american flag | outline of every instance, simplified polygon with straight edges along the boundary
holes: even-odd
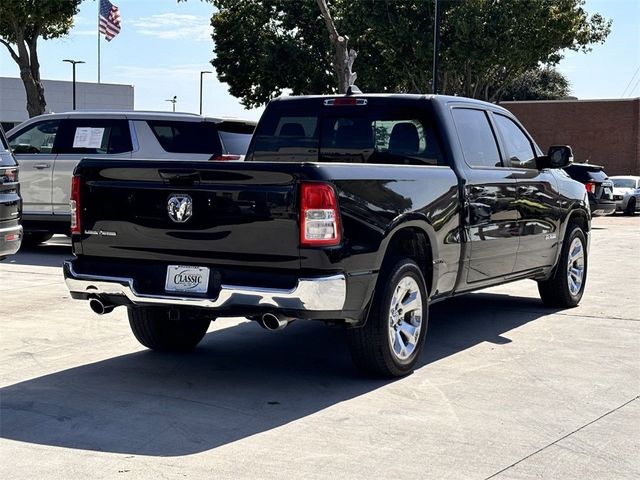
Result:
[[[119,9],[108,0],[100,0],[99,29],[100,33],[104,34],[107,41],[111,41],[121,30],[121,19]]]

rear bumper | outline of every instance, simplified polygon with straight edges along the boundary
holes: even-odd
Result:
[[[296,286],[291,289],[284,289],[222,284],[217,298],[193,297],[174,295],[160,295],[144,294],[137,291],[131,278],[114,277],[82,274],[75,272],[71,260],[63,263],[63,271],[66,284],[74,299],[87,299],[91,297],[99,297],[106,298],[119,305],[161,305],[177,307],[202,308],[224,311],[249,312],[255,309],[302,311],[342,311],[346,301],[346,278],[342,274],[320,277],[299,279]]]
[[[616,202],[607,200],[590,200],[590,207],[592,216],[602,216],[611,214],[615,212],[616,208]]]
[[[5,228],[0,228],[0,257],[2,257],[16,253],[20,248],[23,236],[23,227],[19,225]]]

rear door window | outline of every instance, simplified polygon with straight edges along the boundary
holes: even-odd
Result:
[[[222,153],[222,147],[216,126],[214,122],[196,122],[165,120],[153,120],[147,122],[163,149],[168,152],[177,153],[185,153],[219,155]]]
[[[466,163],[472,167],[502,167],[502,164],[495,136],[486,114],[483,110],[464,108],[454,108],[452,111],[458,135]]]
[[[14,153],[19,154],[46,154],[53,153],[54,145],[60,124],[60,120],[46,120],[29,126],[15,134],[9,140],[10,146]]]
[[[60,129],[59,140],[56,144],[56,153],[63,154],[116,154],[129,152],[133,150],[128,122],[124,119],[69,119],[63,121]]]

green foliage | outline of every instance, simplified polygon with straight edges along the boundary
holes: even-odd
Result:
[[[1,0],[0,5],[0,37],[9,43],[16,44],[19,38],[30,39],[38,37],[45,39],[57,38],[68,33],[73,23],[73,17],[78,11],[81,0]]]
[[[562,50],[589,51],[591,44],[604,42],[612,24],[597,13],[590,16],[583,10],[584,0],[442,0],[440,93],[455,94],[490,100],[499,99],[504,88],[519,76],[541,64],[554,66],[562,59]],[[246,106],[259,106],[288,88],[294,94],[315,93],[319,94],[334,93],[337,85],[331,64],[333,51],[315,0],[211,0],[216,10],[212,19],[216,55],[212,62],[220,80],[229,84],[231,94],[240,98]],[[434,0],[334,0],[327,3],[339,32],[349,37],[350,45],[359,53],[354,65],[359,88],[371,92],[430,92],[433,42]]]
[[[538,68],[528,71],[520,75],[512,82],[504,88],[500,99],[504,101],[523,100],[556,100],[568,97],[570,93],[569,83],[565,77],[555,69],[549,68]]]

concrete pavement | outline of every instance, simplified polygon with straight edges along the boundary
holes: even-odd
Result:
[[[341,330],[298,321],[283,331],[271,333],[241,319],[217,320],[198,350],[189,355],[162,355],[145,350],[132,337],[123,307],[102,318],[92,313],[86,303],[70,300],[58,265],[71,254],[64,237],[0,262],[0,477],[13,479],[158,478],[459,479],[600,478],[640,479],[640,310],[638,274],[640,270],[640,218],[616,216],[594,219],[587,291],[579,308],[562,311],[546,309],[538,299],[535,282],[524,281],[490,289],[436,305],[432,309],[427,346],[415,374],[393,382],[361,378],[352,366]]]

